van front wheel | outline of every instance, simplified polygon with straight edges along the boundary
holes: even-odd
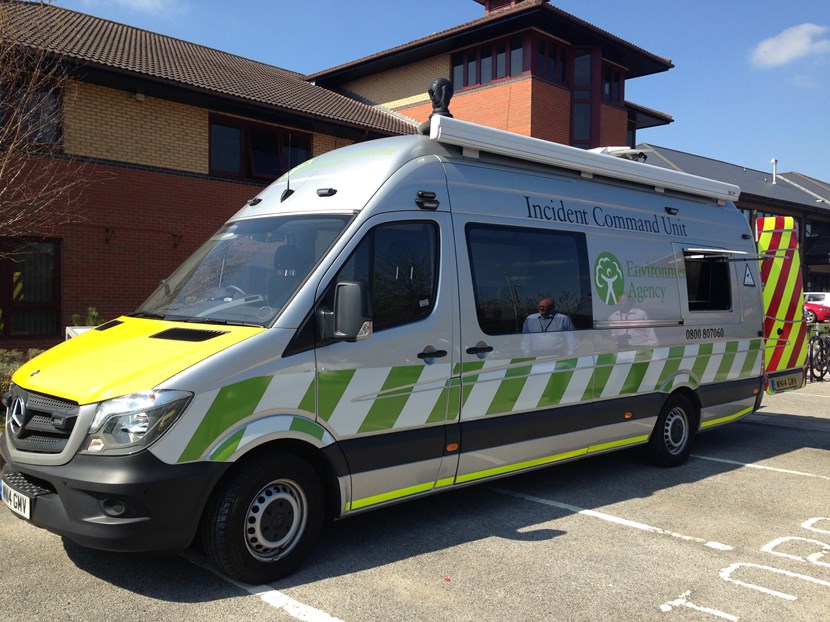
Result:
[[[648,457],[655,463],[661,466],[672,467],[677,466],[685,462],[691,450],[691,444],[695,431],[695,410],[687,398],[681,395],[673,395],[667,400],[662,409],[650,437],[647,448]]]
[[[268,583],[286,576],[292,572],[309,556],[315,545],[322,526],[324,502],[321,483],[315,470],[303,460],[290,454],[262,455],[245,466],[218,487],[207,509],[202,527],[202,540],[209,559],[223,572],[233,578],[252,584]]]

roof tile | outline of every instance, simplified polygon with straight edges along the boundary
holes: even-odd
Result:
[[[301,74],[196,44],[43,3],[18,0],[0,0],[0,10],[8,16],[8,31],[14,40],[27,46],[47,51],[88,64],[131,72],[213,92],[220,96],[244,99],[261,105],[390,134],[415,133],[415,127],[398,116],[305,81]]]

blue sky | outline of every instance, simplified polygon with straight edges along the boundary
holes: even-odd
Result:
[[[676,67],[668,72],[627,82],[626,100],[672,115],[674,124],[639,132],[638,140],[764,171],[772,172],[771,158],[778,158],[778,172],[798,171],[830,183],[830,3],[826,0],[697,0],[693,2],[638,2],[615,0],[551,0],[552,4],[654,54],[671,59]],[[197,43],[302,73],[310,73],[343,64],[483,16],[484,8],[473,0],[360,0],[356,2],[328,0],[54,0],[57,5]]]

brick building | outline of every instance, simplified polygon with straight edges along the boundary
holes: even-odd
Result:
[[[635,144],[637,130],[671,123],[671,116],[625,100],[625,81],[666,71],[673,67],[671,61],[650,53],[553,6],[546,0],[475,0],[486,8],[484,17],[371,56],[308,76],[316,84],[424,122],[432,109],[424,86],[440,75],[449,77],[456,88],[451,111],[457,118],[529,136],[585,148]]]
[[[1,0],[0,5],[1,27],[18,42],[61,56],[69,76],[55,105],[62,107],[61,126],[43,134],[51,153],[76,175],[89,178],[80,202],[83,221],[63,226],[44,239],[4,239],[0,230],[0,249],[15,253],[0,260],[0,348],[49,346],[62,339],[74,313],[83,316],[92,305],[104,320],[134,310],[170,273],[249,198],[291,166],[336,147],[376,137],[414,132],[412,124],[391,114],[306,82],[302,75],[222,52],[50,5],[12,0]]]
[[[56,104],[63,108],[61,125],[52,135],[51,154],[78,175],[90,179],[81,201],[84,221],[61,227],[46,238],[0,238],[0,348],[48,346],[62,339],[74,313],[82,315],[92,305],[105,320],[135,309],[161,281],[246,200],[293,164],[350,142],[414,132],[432,109],[426,90],[435,77],[448,76],[455,83],[454,117],[586,149],[605,145],[635,145],[637,130],[669,124],[672,116],[625,100],[626,81],[671,70],[671,61],[646,51],[551,5],[548,0],[474,0],[484,6],[479,19],[310,76],[53,6],[16,0],[0,0],[0,26],[23,45],[47,51],[64,60],[71,76]],[[780,195],[782,186],[768,193],[748,195],[750,213],[796,211],[806,239],[817,249],[830,220],[809,193]],[[26,249],[12,258],[1,251]],[[810,226],[819,238],[806,238]]]

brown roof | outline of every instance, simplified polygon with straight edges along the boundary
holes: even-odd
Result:
[[[247,101],[268,108],[312,118],[325,119],[340,124],[372,130],[384,134],[407,134],[416,131],[413,125],[394,115],[305,81],[301,74],[203,46],[43,3],[18,0],[0,0],[0,15],[4,14],[8,22],[2,25],[14,41],[77,61],[87,68],[98,68],[137,74],[157,81],[210,93],[221,98]]]
[[[310,80],[333,85],[351,80],[398,65],[446,52],[456,51],[469,46],[481,44],[482,40],[522,29],[537,27],[583,45],[601,45],[604,57],[626,67],[628,78],[644,76],[668,70],[673,67],[671,60],[649,52],[575,16],[549,4],[547,0],[526,0],[509,7],[492,12],[482,17],[411,42],[344,64],[306,76]]]

